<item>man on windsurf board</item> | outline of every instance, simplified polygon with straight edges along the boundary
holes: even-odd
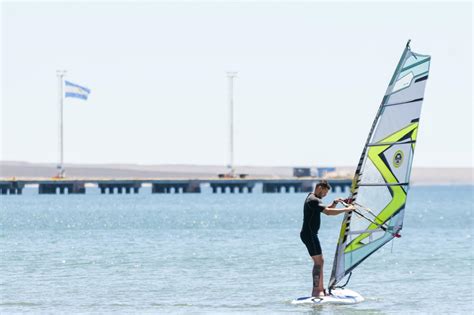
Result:
[[[312,296],[317,297],[323,296],[326,294],[323,284],[323,265],[324,261],[320,244],[318,237],[318,232],[320,227],[321,217],[321,213],[328,215],[337,215],[345,212],[349,212],[355,209],[352,205],[344,208],[336,209],[337,204],[344,200],[339,198],[335,200],[328,206],[324,206],[321,199],[325,197],[331,188],[327,181],[324,180],[317,184],[313,192],[308,195],[304,203],[304,212],[303,225],[300,234],[300,238],[307,248],[309,254],[314,262],[312,274],[313,283]]]

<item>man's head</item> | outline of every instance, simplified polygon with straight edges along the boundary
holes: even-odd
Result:
[[[314,191],[314,195],[318,197],[319,198],[324,198],[328,193],[331,188],[331,187],[327,181],[323,180],[317,184]]]

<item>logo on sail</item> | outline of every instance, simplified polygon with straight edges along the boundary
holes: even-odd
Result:
[[[401,150],[397,150],[399,151],[396,151],[393,157],[393,164],[395,168],[398,168],[402,164],[404,155],[403,156],[403,152]]]

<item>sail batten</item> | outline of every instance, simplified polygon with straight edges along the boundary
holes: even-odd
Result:
[[[420,99],[416,99],[404,102],[398,103],[389,104],[385,104],[384,107],[392,106],[403,105],[409,104],[411,103],[423,101],[423,98],[418,98]]]
[[[410,143],[416,143],[416,140],[411,140],[409,141],[402,141],[394,142],[376,143],[371,143],[367,145],[368,147],[375,146],[395,145],[398,145]]]
[[[340,230],[329,287],[334,288],[338,282],[351,272],[363,261],[392,239],[398,237],[403,225],[403,219],[419,125],[419,121],[426,83],[429,76],[431,57],[412,52],[408,42],[388,86],[371,127],[352,182],[350,199],[356,207],[357,211],[345,214]],[[369,220],[358,207],[362,204],[367,205],[373,218]]]
[[[390,186],[406,186],[410,184],[407,182],[403,183],[368,183],[359,183],[358,185],[359,187],[364,186],[368,187],[372,186],[373,187],[377,186],[381,187]]]

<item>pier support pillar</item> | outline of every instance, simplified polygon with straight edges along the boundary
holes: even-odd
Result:
[[[45,184],[39,184],[39,194],[55,194],[59,192],[59,194],[65,194],[67,190],[68,195],[69,194],[84,194],[85,192],[85,187],[84,183],[49,183]]]
[[[199,182],[193,181],[190,182],[190,183],[183,188],[183,192],[188,193],[199,193],[201,192],[201,188]]]
[[[263,186],[262,192],[265,193],[274,193],[278,192],[278,186],[272,183],[264,183]]]
[[[196,187],[192,182],[188,184],[184,183],[152,183],[152,193],[173,193],[177,194],[181,193],[185,193],[200,192],[200,188],[199,183]]]
[[[349,188],[349,186],[343,185],[340,186],[341,192],[341,193],[345,193],[347,188]]]
[[[57,186],[53,184],[39,184],[39,194],[56,194],[56,188]]]
[[[86,193],[85,184],[83,183],[74,183],[70,185],[69,189],[69,193],[76,194],[84,194]]]
[[[215,182],[210,184],[212,189],[213,194],[214,193],[218,193],[218,192],[220,188],[221,193],[226,193],[228,188],[230,194],[231,193],[244,193],[246,188],[249,193],[251,193],[254,186],[253,182],[242,181],[241,183],[240,181],[235,183],[231,182],[232,183],[226,182]]]
[[[162,185],[156,184],[152,184],[152,193],[165,193],[165,189]]]
[[[299,192],[313,192],[314,190],[314,183],[312,182],[304,182],[300,185],[300,189]]]

